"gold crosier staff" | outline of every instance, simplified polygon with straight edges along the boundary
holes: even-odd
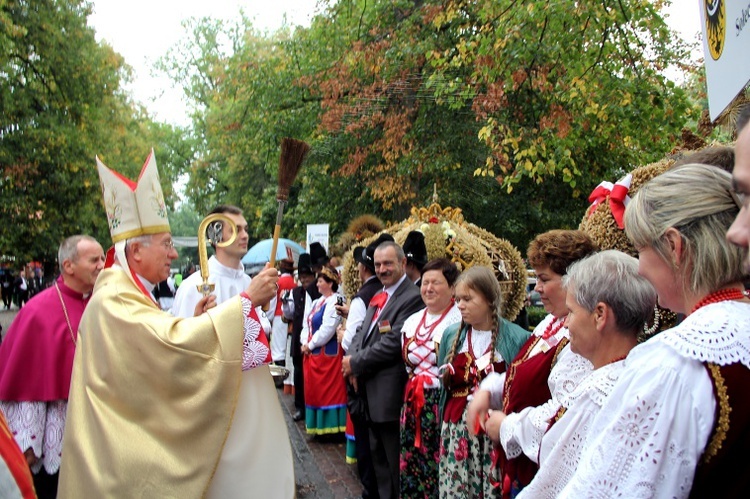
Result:
[[[198,247],[200,268],[200,272],[203,282],[197,286],[198,291],[204,296],[208,296],[214,291],[215,285],[208,282],[209,272],[207,258],[207,251],[206,242],[209,240],[218,247],[225,247],[231,245],[237,237],[237,227],[233,220],[223,214],[211,214],[204,218],[199,226],[198,237]],[[226,241],[222,241],[223,227],[224,223],[228,224],[232,231],[231,237]],[[213,236],[209,238],[206,233],[209,225],[214,222],[221,222],[216,225]]]

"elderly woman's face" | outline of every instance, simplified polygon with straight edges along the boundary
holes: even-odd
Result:
[[[566,293],[566,297],[565,302],[568,313],[565,323],[570,335],[570,342],[571,350],[576,353],[593,362],[602,337],[596,326],[596,318],[594,312],[590,312],[580,305],[572,293]]]
[[[562,317],[567,314],[567,310],[565,302],[566,298],[566,293],[562,285],[562,276],[554,271],[548,266],[534,268],[537,278],[535,289],[540,295],[544,307],[546,311],[556,317]]]

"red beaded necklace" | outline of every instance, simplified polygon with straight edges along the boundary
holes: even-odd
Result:
[[[433,337],[433,333],[438,324],[443,320],[452,308],[453,304],[452,300],[450,305],[449,305],[438,319],[428,326],[425,325],[427,311],[426,307],[415,332],[415,341],[419,346],[423,346]],[[424,331],[421,335],[420,331]]]
[[[737,288],[727,288],[715,291],[709,294],[699,301],[692,310],[691,314],[700,308],[709,304],[718,303],[724,301],[739,300],[747,297],[746,292]]]
[[[566,316],[565,316],[552,320],[545,330],[541,337],[542,339],[546,340],[553,336],[563,327],[565,320]]]

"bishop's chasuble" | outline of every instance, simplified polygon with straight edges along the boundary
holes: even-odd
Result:
[[[242,374],[244,313],[238,296],[195,318],[180,319],[160,310],[156,304],[139,290],[123,269],[115,267],[102,271],[81,322],[73,370],[58,497],[74,499],[92,497],[192,498],[204,496],[214,475],[235,411]]]

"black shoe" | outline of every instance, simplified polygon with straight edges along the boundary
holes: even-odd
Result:
[[[300,421],[304,418],[302,411],[298,410],[293,414],[293,419],[295,422]]]

